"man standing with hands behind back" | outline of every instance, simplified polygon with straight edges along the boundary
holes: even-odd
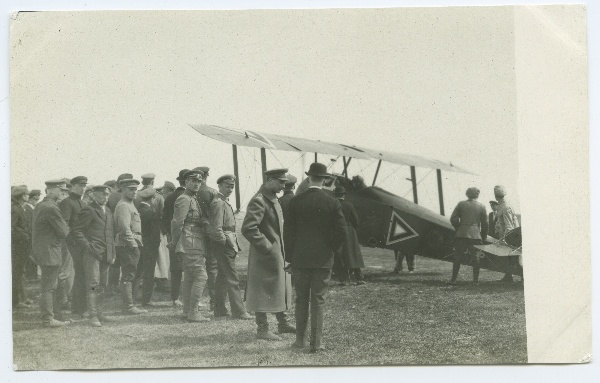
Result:
[[[307,173],[309,177],[309,187],[305,192],[295,197],[290,201],[289,210],[289,219],[286,223],[285,244],[289,251],[287,260],[292,265],[294,284],[296,291],[296,307],[295,311],[297,330],[294,348],[305,348],[305,334],[307,326],[310,301],[311,319],[311,353],[319,352],[324,350],[321,339],[323,330],[325,296],[333,265],[334,251],[340,247],[346,235],[346,223],[340,202],[322,190],[324,180],[329,176],[325,165],[320,163],[312,163]]]

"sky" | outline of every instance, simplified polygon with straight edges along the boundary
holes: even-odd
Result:
[[[10,127],[11,185],[23,184],[42,190],[44,180],[85,174],[91,184],[104,182],[128,171],[138,178],[142,173],[155,172],[157,186],[167,180],[174,181],[180,169],[204,165],[211,166],[211,187],[219,175],[233,172],[231,146],[199,135],[188,124],[211,124],[421,155],[451,162],[474,172],[477,176],[443,172],[447,216],[469,186],[479,186],[483,203],[493,199],[493,185],[504,184],[509,190],[508,200],[519,209],[513,9],[509,7],[477,7],[469,8],[440,8],[223,11],[149,12],[54,12],[20,13],[10,24]],[[260,185],[260,157],[257,149],[239,148],[242,208]],[[409,167],[383,163],[377,185],[412,200]],[[419,203],[437,212],[438,202],[435,170],[417,168]],[[303,162],[297,153],[269,152],[268,167],[288,167],[299,178],[315,156],[310,153]],[[370,185],[377,163],[353,160],[349,174],[362,174]],[[319,159],[341,172],[341,159],[321,155]]]

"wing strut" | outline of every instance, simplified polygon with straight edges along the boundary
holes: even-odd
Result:
[[[267,169],[266,156],[266,152],[265,148],[261,148],[260,150],[261,154],[261,159],[263,178],[263,183],[267,182],[266,181],[266,177],[264,173]]]
[[[382,161],[381,158],[378,162],[378,163],[374,177],[372,184],[372,186],[374,186],[379,172]]]
[[[415,204],[418,204],[417,184],[416,171],[416,170],[415,166],[411,166],[410,168],[411,172],[411,178],[413,194],[413,199]]]
[[[314,161],[315,163],[318,162],[318,156],[316,151],[314,154]]]
[[[239,171],[238,166],[237,149],[237,145],[233,144],[232,143],[233,159],[234,164],[235,185],[236,210],[238,213],[240,210],[240,188]]]
[[[343,159],[343,166],[344,164],[343,175],[346,177],[348,177],[348,172],[347,170],[350,162],[352,158],[353,157],[349,157],[347,161],[346,160],[344,156]]]
[[[441,169],[436,169],[437,175],[438,191],[439,197],[440,213],[443,217],[445,215],[444,204],[443,192],[442,181]]]

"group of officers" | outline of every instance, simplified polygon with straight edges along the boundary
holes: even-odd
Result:
[[[338,186],[333,197],[322,190],[323,183],[330,176],[324,163],[312,163],[307,173],[309,186],[301,193],[292,193],[297,180],[284,168],[265,171],[265,182],[249,202],[241,229],[242,234],[250,243],[246,292],[243,299],[235,264],[236,255],[241,250],[236,235],[236,222],[233,208],[228,200],[235,187],[235,175],[223,175],[217,179],[218,191],[206,185],[209,167],[180,170],[178,177],[179,187],[165,183],[162,195],[153,188],[154,174],[142,175],[143,187],[138,191],[140,184],[130,173],[101,185],[89,186],[85,176],[46,181],[45,199],[34,205],[26,186],[13,186],[11,193],[13,288],[13,307],[30,307],[31,302],[25,295],[24,278],[28,257],[41,269],[40,307],[43,324],[48,327],[61,327],[76,319],[87,319],[93,327],[112,320],[102,312],[102,300],[108,287],[118,284],[125,314],[145,314],[152,303],[155,269],[160,250],[161,236],[166,236],[171,276],[171,298],[174,306],[183,306],[182,318],[190,322],[206,322],[211,320],[201,300],[204,290],[208,290],[214,319],[225,318],[257,321],[257,338],[276,341],[282,338],[269,329],[267,314],[276,314],[278,333],[296,333],[293,347],[302,348],[309,346],[312,353],[324,350],[322,342],[325,296],[336,254],[352,252],[353,266],[349,270],[358,275],[363,265],[355,229],[358,224],[355,208],[344,201],[345,189]],[[295,326],[291,324],[287,313],[291,305],[293,285],[296,291]],[[68,318],[63,310],[69,289],[72,295],[71,310],[75,318]],[[310,343],[307,330],[310,309],[311,322]],[[141,288],[141,307],[135,304]],[[69,270],[75,271],[69,287]],[[231,313],[225,307],[229,297]],[[277,194],[285,189],[284,195],[277,199]]]

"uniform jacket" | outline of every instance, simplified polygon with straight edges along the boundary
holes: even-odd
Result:
[[[33,240],[32,257],[37,264],[41,266],[60,266],[62,262],[62,250],[61,243],[66,237],[69,232],[69,228],[66,221],[63,218],[60,210],[56,202],[45,198],[43,201],[37,204],[34,210],[33,223]]]
[[[233,208],[222,193],[218,193],[218,198],[214,198],[210,207],[210,238],[215,242],[229,246],[237,252],[241,250],[237,240],[236,231],[236,221]]]
[[[494,237],[494,238],[498,238],[496,231],[497,213],[496,215],[493,211],[489,213],[488,218],[488,231],[489,231],[488,235],[490,235]]]
[[[59,207],[64,218],[68,225],[70,230],[72,229],[76,221],[81,210],[85,205],[82,200],[82,196],[72,192],[70,192],[68,197],[64,199],[60,202]],[[67,235],[67,242],[70,246],[74,243],[71,235]]]
[[[113,264],[116,256],[115,248],[114,219],[111,210],[107,207],[103,210],[101,206],[93,200],[89,205],[83,207],[71,231],[71,235],[75,243],[82,251],[92,256],[101,261]]]
[[[109,195],[108,200],[106,206],[114,213],[117,205],[120,201],[122,198],[122,192],[120,191],[115,191]]]
[[[450,221],[456,230],[455,237],[486,240],[488,229],[488,218],[485,205],[475,200],[469,199],[458,203],[451,216]]]
[[[116,234],[115,245],[120,246],[133,248],[138,247],[138,244],[143,245],[141,233],[141,221],[139,213],[131,201],[129,202],[122,199],[116,206],[114,214]]]
[[[29,247],[30,239],[30,228],[28,223],[25,209],[16,201],[11,201],[11,245],[13,249],[25,250]]]
[[[218,197],[218,191],[210,187],[203,183],[196,194],[199,203],[204,216],[202,220],[204,230],[207,236],[209,232],[210,208],[211,202]]]
[[[175,251],[181,253],[201,255],[205,255],[206,251],[205,235],[202,226],[203,213],[195,195],[185,192],[176,199],[174,210],[173,219],[171,223],[171,230],[172,242],[176,244]]]
[[[346,234],[341,246],[335,251],[338,251],[344,267],[353,269],[356,268],[364,268],[364,263],[363,258],[356,231],[359,223],[358,216],[353,205],[346,201],[340,200],[342,210],[346,223]]]
[[[146,202],[140,202],[139,211],[141,221],[142,239],[144,246],[149,248],[156,249],[160,246],[160,238],[161,232],[159,216],[152,206]]]
[[[340,247],[346,236],[346,221],[343,214],[340,202],[319,188],[309,188],[307,191],[293,198],[290,203],[289,219],[286,225],[286,242],[289,249],[288,260],[294,268],[331,268],[333,264],[333,253]]]
[[[165,199],[164,204],[163,213],[161,218],[162,222],[163,229],[170,237],[171,231],[171,222],[173,217],[175,202],[180,195],[185,191],[185,187],[179,187]]]
[[[495,229],[499,239],[503,238],[509,231],[519,226],[518,220],[511,206],[507,204],[505,200],[500,200],[502,201],[498,201],[497,210],[497,220]]]
[[[247,207],[247,211],[241,229],[243,235],[250,243],[248,262],[248,273],[246,295],[246,306],[249,311],[262,312],[281,312],[287,310],[291,302],[291,282],[290,275],[284,271],[284,247],[282,235],[283,225],[283,214],[276,195],[272,193],[263,185],[257,194],[252,198]]]

